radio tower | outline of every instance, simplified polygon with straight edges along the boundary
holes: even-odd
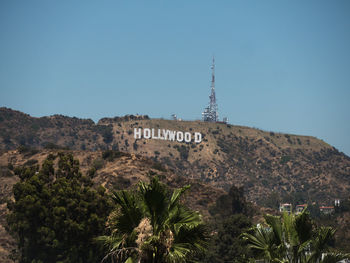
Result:
[[[216,102],[215,87],[215,59],[213,55],[212,67],[211,65],[212,72],[211,89],[211,93],[209,97],[210,101],[208,106],[207,106],[202,114],[203,121],[211,122],[215,122],[219,121],[218,112],[218,107]]]

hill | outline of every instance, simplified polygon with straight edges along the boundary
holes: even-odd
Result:
[[[281,200],[290,200],[293,196],[295,202],[304,202],[308,200],[317,201],[322,204],[329,204],[336,198],[344,199],[348,197],[350,190],[350,158],[328,144],[314,137],[268,132],[257,129],[220,123],[210,123],[198,121],[175,121],[159,119],[151,119],[147,116],[136,116],[130,115],[123,117],[103,118],[96,124],[91,120],[87,120],[57,115],[39,118],[35,118],[23,113],[5,108],[0,108],[0,149],[7,150],[17,149],[21,144],[37,148],[61,148],[92,151],[112,149],[142,156],[160,162],[173,173],[193,179],[197,179],[207,184],[227,190],[231,185],[244,186],[249,200],[253,201],[260,205],[269,206],[277,197]],[[134,128],[148,128],[158,130],[180,131],[192,133],[197,132],[202,133],[202,141],[198,143],[192,143],[155,139],[134,138]]]
[[[201,212],[205,219],[209,217],[208,209],[224,191],[198,181],[179,176],[167,170],[160,164],[148,158],[132,154],[108,151],[103,153],[99,151],[92,152],[86,151],[50,150],[41,150],[39,151],[27,150],[20,150],[8,151],[0,155],[0,262],[13,262],[7,258],[10,253],[15,247],[15,242],[6,230],[6,215],[8,211],[6,204],[7,200],[12,197],[12,186],[20,180],[14,171],[16,167],[39,165],[50,155],[55,159],[55,166],[57,166],[58,154],[62,152],[68,152],[73,154],[74,158],[79,160],[81,170],[83,174],[88,174],[93,177],[93,180],[96,186],[103,185],[109,191],[121,189],[134,188],[139,181],[148,181],[151,176],[156,175],[171,188],[177,188],[189,184],[191,185],[191,189],[185,196],[185,203],[192,209]]]
[[[6,202],[11,196],[12,187],[19,179],[14,173],[14,167],[22,166],[40,165],[49,154],[56,155],[61,151],[70,152],[80,161],[82,172],[91,175],[96,185],[103,184],[108,190],[131,188],[140,180],[146,180],[154,174],[159,174],[162,180],[171,187],[178,187],[187,184],[193,185],[185,201],[192,209],[199,210],[205,217],[209,218],[208,208],[233,184],[244,187],[247,198],[261,206],[277,209],[278,201],[290,201],[296,204],[308,201],[328,205],[336,198],[348,200],[350,191],[350,158],[326,143],[314,137],[268,132],[257,129],[220,123],[210,123],[198,121],[174,121],[159,119],[151,119],[147,116],[128,115],[123,117],[103,118],[96,124],[92,120],[56,115],[48,117],[36,118],[20,112],[5,108],[0,108],[0,256],[0,262],[6,262],[5,258],[15,245],[5,228]],[[187,131],[192,137],[190,143],[183,138],[179,141],[163,138],[166,131],[170,133],[180,131],[185,138]],[[145,128],[154,129],[154,139],[144,139]],[[347,221],[345,215],[338,218],[340,229],[346,229]],[[196,132],[201,134],[201,142],[194,142],[193,137]],[[347,237],[346,231],[339,231]]]

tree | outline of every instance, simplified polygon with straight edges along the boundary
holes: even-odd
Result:
[[[119,262],[150,262],[154,263],[167,262],[186,262],[190,259],[194,259],[205,250],[207,236],[205,227],[199,214],[190,210],[180,203],[180,198],[189,186],[174,190],[171,196],[165,185],[161,184],[158,179],[154,177],[149,183],[141,182],[138,187],[138,191],[121,191],[113,193],[113,199],[116,205],[116,209],[110,214],[108,222],[109,235],[99,237],[98,240],[104,244],[108,251],[104,260],[109,259]]]
[[[17,241],[19,253],[19,262],[23,263],[30,262],[97,262],[101,255],[101,249],[93,242],[94,238],[104,233],[105,224],[108,215],[111,210],[111,205],[104,188],[100,187],[96,190],[91,187],[92,183],[90,179],[80,174],[79,163],[71,154],[59,154],[57,172],[54,168],[54,162],[52,156],[43,162],[42,167],[20,168],[16,169],[21,181],[13,186],[14,202],[8,203],[9,215],[7,219],[10,231]]]
[[[244,239],[248,241],[251,248],[257,253],[257,257],[262,259],[266,262],[303,262],[307,263],[336,262],[350,256],[349,254],[332,253],[329,245],[334,237],[335,230],[330,227],[324,227],[316,228],[312,222],[308,213],[305,209],[301,214],[297,215],[285,213],[281,216],[264,215],[266,226],[260,225],[253,228],[251,233],[247,232],[242,235]]]
[[[215,206],[212,207],[209,211],[211,215],[219,215],[219,216],[224,218],[233,214],[244,214],[248,215],[252,213],[252,208],[248,202],[246,200],[244,196],[244,188],[242,187],[237,187],[233,185],[230,189],[228,193],[219,197],[216,202]]]
[[[212,238],[210,245],[210,249],[202,261],[210,263],[239,262],[247,262],[247,258],[251,254],[244,240],[240,239],[240,235],[251,227],[251,223],[250,219],[246,216],[242,214],[236,214],[228,217],[229,218],[224,219],[216,224],[216,234]]]
[[[245,243],[240,237],[241,234],[249,229],[252,225],[251,220],[249,217],[253,212],[251,205],[246,200],[244,196],[244,189],[241,187],[239,188],[232,186],[227,194],[221,196],[217,199],[215,205],[209,210],[213,218],[211,226],[213,235],[212,236],[210,244],[211,249],[206,254],[202,261],[210,263],[233,262],[246,262],[246,258],[251,254]]]

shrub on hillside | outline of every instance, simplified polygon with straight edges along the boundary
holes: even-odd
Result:
[[[119,157],[130,155],[127,153],[121,152],[119,151],[111,150],[107,150],[103,152],[102,155],[103,160],[105,160],[109,162],[111,162],[118,158],[121,158]]]

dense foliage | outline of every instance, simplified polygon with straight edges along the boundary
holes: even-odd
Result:
[[[115,192],[113,196],[116,205],[116,209],[111,214],[108,221],[109,235],[99,237],[99,241],[103,243],[107,249],[107,254],[104,260],[110,260],[113,262],[140,262],[145,263],[150,262],[155,263],[174,262],[189,262],[199,256],[205,249],[207,236],[205,227],[199,214],[188,209],[180,202],[180,197],[189,187],[175,189],[171,195],[166,186],[160,183],[157,178],[152,178],[150,183],[141,182],[138,187],[138,191],[123,191]]]
[[[327,227],[315,227],[306,209],[301,214],[297,215],[285,213],[281,216],[265,215],[266,225],[259,225],[253,228],[253,233],[244,233],[243,236],[249,242],[249,246],[255,251],[258,259],[262,259],[266,262],[284,262],[317,263],[335,263],[345,258],[349,258],[350,254],[342,254],[334,250],[331,246],[334,241],[335,228]]]
[[[246,262],[251,253],[247,246],[246,242],[241,238],[241,234],[248,230],[252,225],[250,217],[253,213],[253,209],[244,197],[244,189],[232,186],[227,194],[223,195],[217,199],[216,203],[210,210],[211,215],[214,217],[211,225],[213,234],[211,239],[210,248],[203,260],[203,262],[213,263],[234,262]]]
[[[245,242],[241,237],[242,233],[247,230],[251,227],[251,223],[250,219],[246,216],[242,214],[235,214],[214,224],[214,231],[215,231],[210,244],[210,249],[207,253],[202,262],[213,263],[236,262],[247,262],[247,258],[250,256],[250,252]]]
[[[54,170],[54,162],[55,156],[50,156],[43,164],[40,170],[38,166],[17,168],[16,172],[22,180],[13,186],[14,202],[7,203],[9,210],[8,223],[11,233],[17,241],[18,246],[19,262],[23,263],[30,262],[98,262],[102,256],[100,248],[93,242],[93,238],[104,233],[106,219],[111,209],[111,205],[104,188],[93,189],[91,180],[80,173],[78,161],[70,154],[59,154],[58,169]]]

